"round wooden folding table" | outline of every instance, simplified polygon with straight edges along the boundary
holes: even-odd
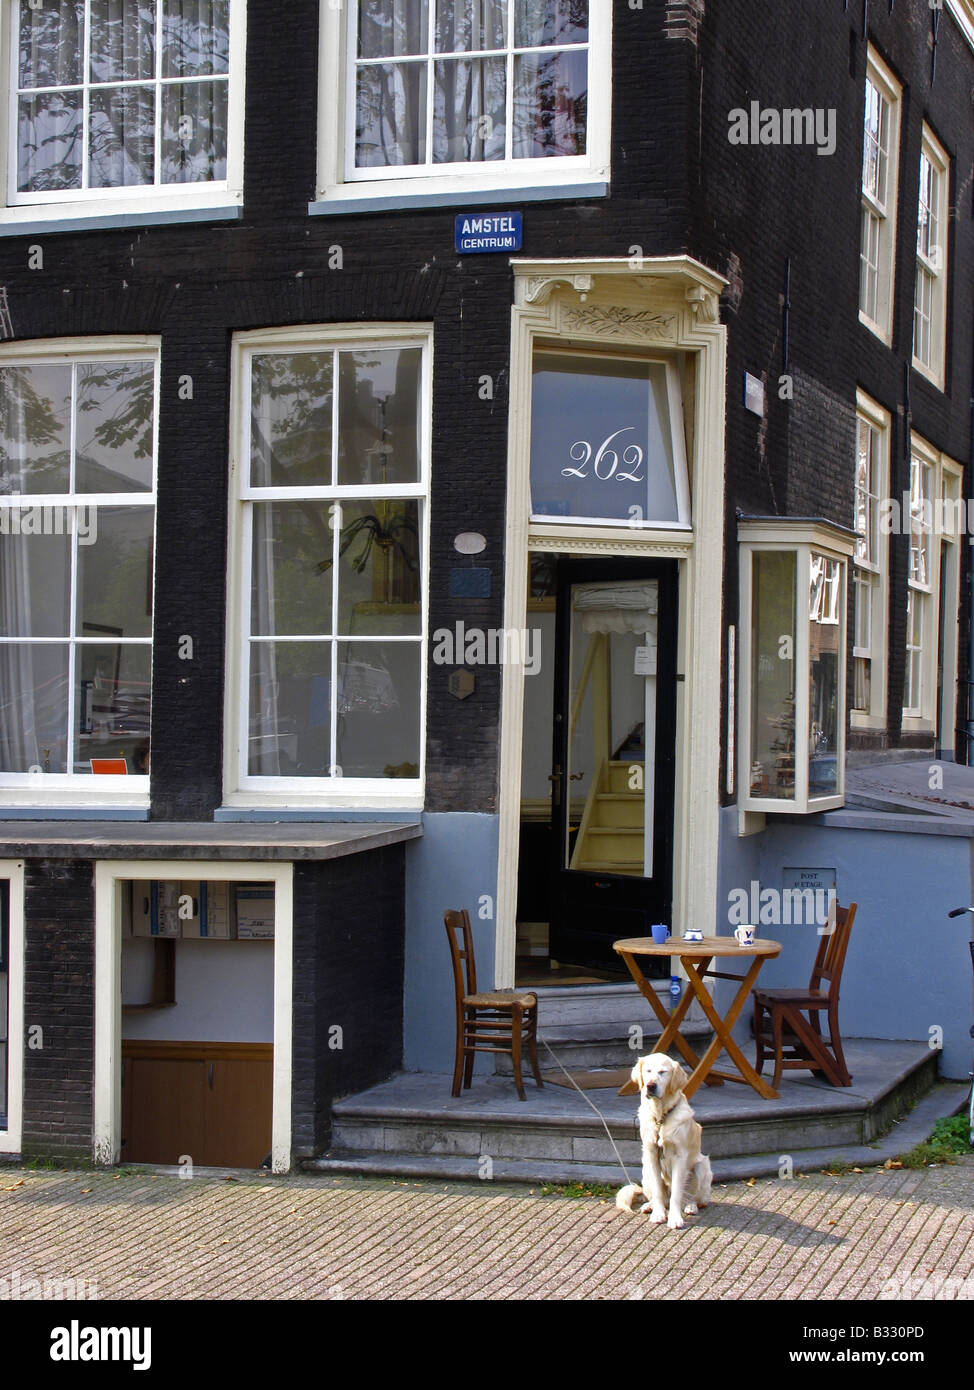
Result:
[[[731,1031],[766,959],[776,957],[782,949],[780,942],[757,938],[751,946],[741,946],[735,938],[710,936],[694,942],[672,937],[659,944],[651,938],[631,938],[614,941],[614,950],[621,956],[640,991],[650,1004],[663,1029],[651,1052],[665,1052],[675,1046],[692,1071],[683,1093],[689,1098],[702,1084],[719,1085],[726,1081],[748,1084],[765,1099],[778,1098],[778,1094],[750,1065],[731,1035]],[[670,957],[679,956],[690,985],[671,1015],[639,965],[639,957]],[[715,1036],[701,1058],[680,1033],[680,1026],[694,998],[698,1000]],[[723,1018],[719,1015],[704,981],[704,977],[736,980],[741,984]],[[709,969],[713,959],[726,959],[750,963],[744,975]],[[738,1068],[738,1075],[712,1069],[723,1050]]]

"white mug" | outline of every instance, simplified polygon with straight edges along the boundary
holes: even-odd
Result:
[[[753,946],[755,938],[755,925],[743,924],[735,928],[734,935],[739,945],[744,946]]]

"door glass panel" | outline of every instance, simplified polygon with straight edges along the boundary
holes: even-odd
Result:
[[[653,796],[655,784],[655,706],[658,587],[655,581],[583,584],[571,587],[571,667],[568,707],[568,764],[564,771],[562,810],[567,817],[566,868],[583,872],[648,877],[652,875]]]

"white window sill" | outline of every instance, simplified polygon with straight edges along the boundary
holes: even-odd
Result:
[[[881,341],[888,347],[892,345],[892,334],[891,329],[885,328],[880,325],[871,319],[860,309],[859,314],[859,322],[868,329]]]
[[[331,186],[321,191],[317,200],[307,204],[310,216],[335,216],[397,208],[467,207],[513,203],[606,197],[609,190],[608,177],[600,171],[586,171],[585,177],[572,177],[564,172],[558,180],[541,180],[536,172],[522,181],[487,184],[481,179],[436,178],[362,181]]]
[[[934,721],[917,715],[904,712],[901,721],[901,731],[911,733],[929,733],[933,735],[936,731]]]
[[[253,811],[276,810],[322,812],[338,810],[377,811],[421,811],[423,807],[423,795],[413,788],[398,793],[361,791],[300,793],[296,792],[256,792],[246,790],[225,795],[223,811]]]
[[[944,392],[945,388],[945,384],[943,376],[924,364],[923,364],[915,355],[912,359],[912,366],[914,370],[938,390]]]
[[[28,787],[18,788],[5,787],[0,790],[0,816],[14,812],[21,812],[40,815],[64,813],[83,813],[87,816],[110,816],[113,811],[149,813],[149,795],[145,792],[113,792],[99,790],[97,796],[79,789],[59,793],[50,791],[42,793]]]
[[[0,210],[0,237],[34,235],[46,232],[63,232],[159,225],[238,220],[243,214],[242,194],[221,190],[216,194],[158,198],[114,198],[110,200],[94,199],[8,206]]]
[[[884,730],[886,726],[885,718],[881,715],[868,714],[864,712],[852,710],[850,714],[850,728],[866,731]]]

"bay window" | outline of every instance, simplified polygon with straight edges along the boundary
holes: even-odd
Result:
[[[844,801],[846,566],[853,549],[853,534],[829,522],[771,518],[747,518],[739,521],[741,593],[741,671],[740,752],[742,810],[812,812],[840,806]]]
[[[398,804],[422,795],[428,457],[428,343],[424,334],[391,332],[381,337],[307,332],[240,335],[235,360],[239,461],[231,565],[234,583],[228,712],[232,721],[226,774],[228,797],[274,796],[303,804],[318,797],[333,805],[375,799]]]
[[[91,349],[50,344],[2,349],[0,363],[0,802],[84,804],[92,800],[144,804],[148,789],[153,600],[153,558],[158,358],[143,341]]]

